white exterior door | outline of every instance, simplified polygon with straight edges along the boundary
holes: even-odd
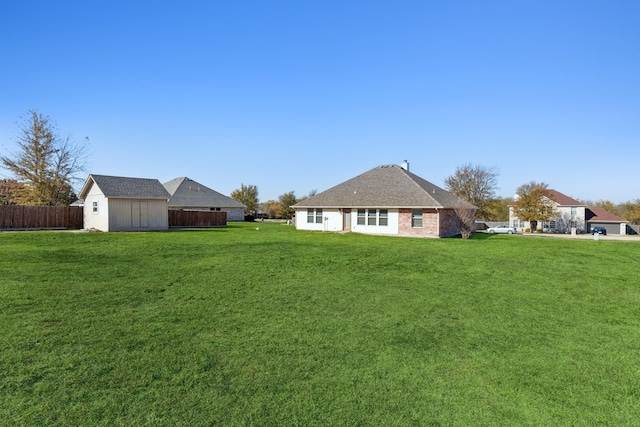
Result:
[[[343,212],[343,230],[351,230],[351,209],[344,209]]]

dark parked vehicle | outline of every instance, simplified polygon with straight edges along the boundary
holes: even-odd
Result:
[[[596,234],[596,233],[604,235],[607,235],[607,231],[605,227],[599,226],[597,226],[592,228],[592,234]]]

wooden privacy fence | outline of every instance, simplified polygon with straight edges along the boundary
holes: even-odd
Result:
[[[75,206],[33,206],[11,205],[0,205],[0,229],[83,229],[83,208]]]
[[[219,227],[226,226],[227,222],[227,213],[220,211],[198,211],[174,209],[170,209],[168,219],[170,227]]]

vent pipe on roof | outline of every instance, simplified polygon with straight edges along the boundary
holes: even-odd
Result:
[[[401,163],[401,168],[407,171],[409,171],[409,164],[407,160],[404,160],[402,164]]]

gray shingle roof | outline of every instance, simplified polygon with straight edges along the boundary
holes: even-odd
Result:
[[[80,194],[80,198],[85,198],[92,182],[96,185],[107,198],[124,198],[147,199],[169,199],[170,195],[167,191],[157,179],[135,178],[100,175],[95,175],[91,174],[84,186]]]
[[[472,205],[449,192],[396,165],[379,166],[316,195],[297,203],[294,207],[299,208],[315,207],[332,208],[358,207],[363,208],[438,208],[474,207]]]
[[[166,189],[170,194],[169,207],[198,208],[209,208],[213,207],[224,208],[245,208],[245,205],[235,200],[186,177],[179,177],[167,182],[163,184]]]

